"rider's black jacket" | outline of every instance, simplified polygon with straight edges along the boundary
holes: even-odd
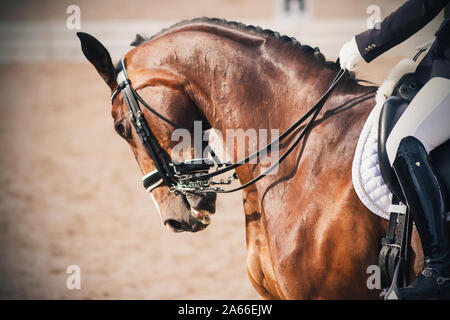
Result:
[[[365,61],[369,62],[388,50],[405,40],[421,29],[435,17],[444,8],[444,20],[435,35],[436,39],[430,49],[417,68],[416,73],[417,79],[423,84],[433,77],[443,77],[450,80],[450,0],[409,0],[372,29],[370,29],[355,36],[356,43],[361,54]]]

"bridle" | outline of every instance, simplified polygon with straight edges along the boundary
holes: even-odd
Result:
[[[235,163],[218,163],[216,171],[209,172],[215,163],[208,158],[189,160],[177,165],[172,161],[167,161],[165,150],[161,147],[151,130],[142,112],[139,102],[147,109],[162,120],[176,128],[181,127],[159,113],[149,105],[145,101],[132,86],[127,74],[123,56],[116,68],[118,88],[114,90],[110,98],[112,103],[120,92],[127,106],[130,119],[139,138],[157,168],[142,177],[144,188],[149,192],[161,185],[169,186],[169,191],[178,193],[199,192],[229,193],[244,189],[260,180],[278,166],[295,148],[312,127],[314,122],[328,98],[343,78],[347,71],[340,69],[330,86],[317,103],[312,106],[307,113],[292,125],[279,136],[264,147],[253,153],[244,159]],[[312,115],[311,118],[291,146],[282,154],[280,158],[261,174],[245,184],[230,190],[225,190],[216,185],[230,185],[237,177],[236,173],[226,179],[214,182],[213,178],[242,166],[252,160],[270,152],[272,148],[289,135]]]

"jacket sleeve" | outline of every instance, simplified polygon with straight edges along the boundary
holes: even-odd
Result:
[[[449,0],[409,0],[373,28],[365,31],[355,36],[355,38],[359,51],[366,62],[370,62],[381,54],[407,39],[421,29],[435,17],[449,2]]]

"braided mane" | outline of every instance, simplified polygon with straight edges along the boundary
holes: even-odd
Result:
[[[153,39],[175,28],[195,23],[204,22],[229,27],[252,33],[275,39],[287,45],[289,45],[303,52],[312,56],[322,64],[323,66],[337,71],[341,68],[338,63],[326,60],[324,55],[320,52],[319,48],[313,48],[307,45],[303,45],[295,38],[280,34],[269,29],[263,29],[259,27],[251,25],[246,25],[240,22],[228,21],[223,19],[203,17],[188,20],[184,20],[162,30],[158,33],[150,37],[139,34],[136,35],[136,39],[129,45],[136,47]]]

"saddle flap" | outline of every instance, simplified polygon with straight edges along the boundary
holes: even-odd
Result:
[[[403,194],[394,171],[389,161],[386,149],[386,142],[393,128],[409,104],[420,89],[421,85],[416,79],[414,73],[408,73],[403,75],[394,88],[392,96],[388,98],[384,104],[380,114],[378,130],[378,155],[380,168],[380,172],[385,182],[394,195],[404,203],[405,203]]]
[[[390,163],[386,148],[386,143],[390,133],[403,112],[405,111],[408,105],[408,101],[402,98],[393,95],[392,97],[388,98],[383,106],[380,114],[378,130],[378,157],[380,169],[380,172],[386,184],[396,197],[405,203],[404,197],[396,175]]]

